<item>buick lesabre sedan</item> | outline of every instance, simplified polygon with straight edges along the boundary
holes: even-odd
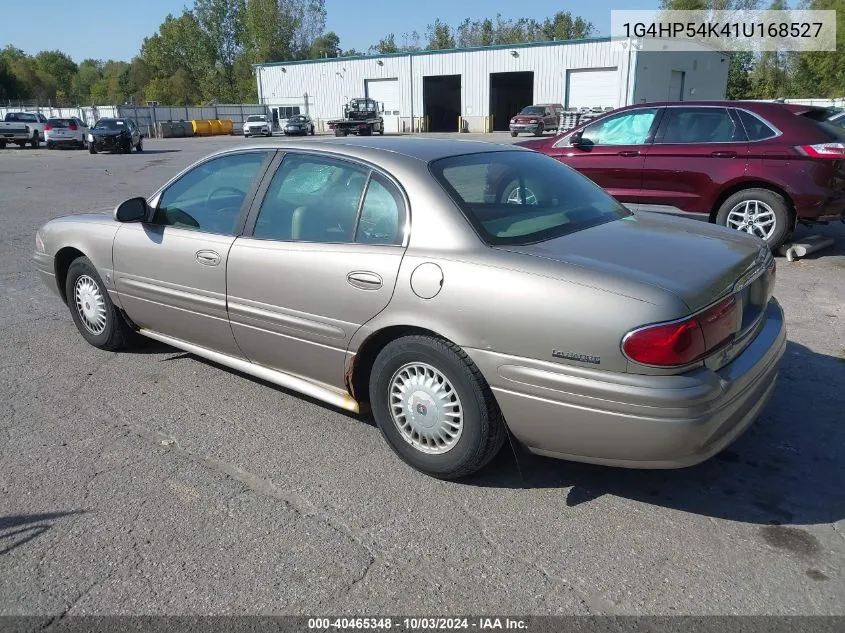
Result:
[[[365,138],[312,143],[294,141],[229,150],[209,156],[183,171],[150,197],[126,200],[110,214],[77,215],[53,220],[37,231],[35,265],[45,281],[66,303],[79,332],[92,346],[119,351],[139,334],[353,412],[370,410],[389,446],[411,466],[439,478],[460,478],[483,467],[501,447],[507,431],[533,453],[580,461],[636,468],[675,468],[702,462],[735,440],[761,412],[773,390],[786,338],[782,311],[772,294],[776,265],[762,239],[721,227],[625,209],[590,180],[551,158],[522,148],[455,140]]]

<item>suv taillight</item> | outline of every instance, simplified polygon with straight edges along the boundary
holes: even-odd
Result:
[[[818,158],[841,159],[845,158],[845,143],[832,142],[819,144],[797,146],[796,149],[800,152],[809,157]]]
[[[49,131],[53,129],[53,126],[50,124],[46,124],[44,127],[44,131]]]
[[[686,365],[702,358],[728,341],[740,327],[736,296],[731,296],[700,313],[678,321],[642,327],[627,334],[623,339],[622,350],[629,359],[642,364],[663,367],[674,367]]]

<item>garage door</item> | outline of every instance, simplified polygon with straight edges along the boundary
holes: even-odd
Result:
[[[371,79],[365,81],[366,96],[384,105],[385,114],[393,114],[393,112],[399,110],[399,82],[395,77],[390,79]]]
[[[567,83],[566,106],[570,108],[591,107],[619,107],[619,75],[616,68],[604,68],[599,69],[571,70],[567,72]]]

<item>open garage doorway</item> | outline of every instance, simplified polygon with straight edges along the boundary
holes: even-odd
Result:
[[[458,132],[458,118],[461,114],[461,75],[443,75],[441,76],[423,76],[423,99],[424,115],[428,118],[429,132]]]
[[[534,82],[534,72],[503,72],[490,74],[490,112],[493,117],[493,131],[508,131],[510,119],[524,107],[533,104],[534,92],[533,88]]]

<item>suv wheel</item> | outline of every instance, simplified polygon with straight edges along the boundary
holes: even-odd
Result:
[[[542,136],[545,130],[544,131],[544,126],[541,122],[535,130],[534,135],[537,136]]]
[[[716,223],[737,230],[741,230],[765,240],[773,252],[788,239],[790,231],[790,213],[787,203],[781,195],[766,189],[753,188],[740,191],[730,196],[719,208],[716,218]]]
[[[454,344],[436,337],[415,335],[401,338],[390,343],[377,355],[370,377],[369,392],[373,415],[385,439],[397,455],[414,468],[429,475],[444,479],[455,479],[471,474],[486,465],[498,452],[505,439],[505,424],[491,391],[477,367],[461,348]]]

